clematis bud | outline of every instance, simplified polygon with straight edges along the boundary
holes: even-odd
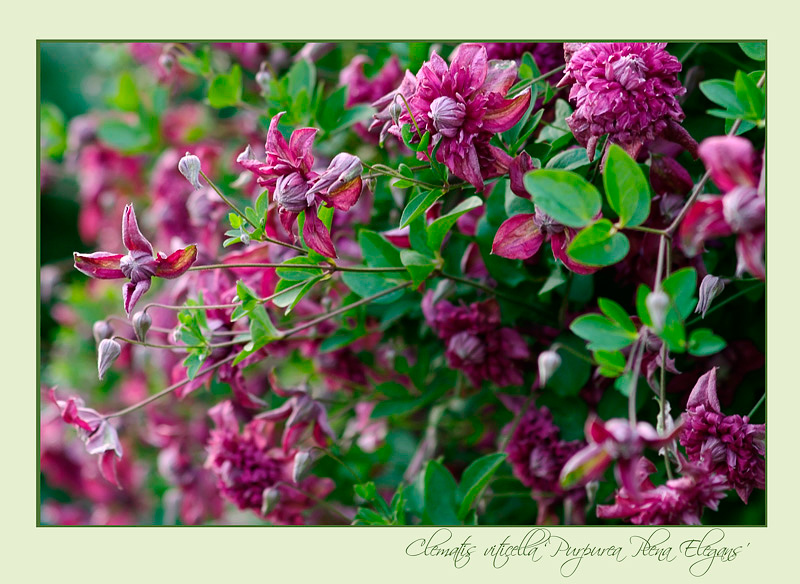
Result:
[[[186,152],[185,156],[179,161],[178,168],[181,173],[192,185],[196,189],[200,189],[199,176],[201,165],[200,159],[196,156]]]
[[[96,321],[93,325],[93,335],[95,340],[98,345],[102,340],[110,338],[113,334],[113,329],[107,321]]]
[[[169,73],[173,68],[175,64],[175,59],[172,55],[168,53],[164,53],[158,58],[158,63],[165,71]]]
[[[110,339],[103,339],[100,343],[98,349],[98,376],[101,381],[105,374],[121,353],[121,347],[118,342]]]
[[[645,302],[653,324],[654,331],[659,332],[664,328],[666,317],[670,302],[669,296],[664,291],[659,289],[654,291],[647,295]]]
[[[723,280],[710,274],[705,276],[701,283],[699,291],[699,300],[694,313],[701,313],[701,318],[704,318],[707,311],[713,299],[719,295],[724,289],[725,285]]]
[[[269,91],[270,82],[272,79],[272,74],[268,71],[266,62],[262,62],[259,70],[255,77],[255,79],[262,91],[262,93],[266,95]]]
[[[280,501],[281,497],[280,491],[275,487],[268,487],[263,491],[261,512],[262,516],[265,516],[272,512]]]
[[[304,450],[306,451],[300,451],[295,457],[292,475],[292,480],[298,485],[308,474],[317,458],[312,451]]]
[[[250,236],[246,233],[242,232],[240,239],[241,243],[246,246],[249,245],[249,244],[251,240]]]
[[[448,96],[441,96],[432,101],[430,107],[430,115],[434,128],[443,135],[451,138],[455,137],[464,120],[466,113],[466,107],[464,103],[461,103]]]
[[[765,221],[765,200],[754,187],[746,186],[737,186],[723,196],[722,201],[723,216],[732,229],[734,233],[744,233],[753,231],[763,226]]]
[[[538,358],[539,383],[540,387],[544,387],[548,381],[560,366],[562,360],[558,353],[552,350],[548,350],[541,353]]]
[[[139,311],[131,319],[135,335],[139,341],[144,342],[147,332],[151,326],[152,322],[152,318],[144,311]]]
[[[277,180],[274,196],[276,203],[288,211],[296,213],[304,211],[308,206],[307,196],[308,188],[308,184],[298,171],[281,177]]]

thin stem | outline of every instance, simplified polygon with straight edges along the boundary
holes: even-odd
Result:
[[[504,437],[498,448],[498,453],[504,453],[509,442],[521,421],[528,409],[528,408],[534,397],[534,393],[530,393],[523,404],[518,416],[517,415],[509,431]]]
[[[286,486],[305,496],[328,509],[343,519],[349,524],[354,520],[344,514],[330,503],[302,489],[295,484],[284,481],[275,482],[275,486]]]
[[[698,47],[700,43],[694,43],[680,59],[679,58],[680,63],[683,63]]]
[[[137,410],[171,393],[177,389],[189,383],[193,379],[186,379],[174,384],[136,404],[122,410],[104,416],[104,420],[122,416]],[[233,360],[236,355],[232,355],[215,364],[197,373],[194,379],[196,379],[203,375],[212,371]]]
[[[663,235],[659,238],[659,246],[657,258],[656,277],[655,275],[654,291],[660,290],[662,277],[662,272],[664,264],[665,258],[666,242],[667,238]]]
[[[184,349],[207,348],[217,348],[231,346],[245,342],[246,341],[231,341],[223,343],[198,345],[171,345],[153,344],[116,335],[110,338],[130,344],[138,345],[150,348],[167,349]],[[241,333],[246,335],[246,330]]]
[[[560,343],[554,343],[550,349],[556,351],[559,349],[563,349],[569,352],[578,358],[594,366],[599,366],[599,364],[592,359],[580,353],[571,347],[567,345]]]
[[[740,291],[733,295],[721,301],[710,308],[706,312],[706,316],[722,307],[743,295],[748,293],[763,285],[763,282],[759,281],[759,284],[752,286]],[[703,318],[702,316],[696,316],[685,324],[688,326],[694,324]]]
[[[651,228],[642,226],[624,226],[624,228],[633,231],[637,231],[659,235],[663,236],[667,235],[665,231],[660,229]]]
[[[437,272],[438,275],[444,278],[460,283],[465,284],[485,292],[489,294],[527,308],[533,311],[542,314],[541,309],[535,306],[526,303],[513,296],[500,292],[495,289],[476,281],[471,280],[442,272]]]
[[[638,340],[638,344],[631,348],[632,353],[637,352],[633,362],[632,375],[629,388],[629,401],[628,405],[629,411],[629,418],[631,427],[635,427],[637,422],[636,415],[636,398],[638,382],[645,342],[643,338],[639,335]]]
[[[326,314],[322,315],[289,330],[283,333],[282,338],[288,337],[308,328],[312,327],[319,323],[357,307],[368,303],[387,295],[405,288],[411,286],[412,282],[408,281],[364,298],[360,300],[332,311]]]
[[[311,269],[324,270],[330,272],[372,272],[376,273],[387,272],[406,272],[408,268],[402,267],[380,267],[358,266],[340,266],[333,264],[296,264],[274,263],[243,263],[235,264],[232,263],[228,264],[210,264],[189,267],[189,271],[197,271],[232,268],[276,268],[299,269]]]
[[[660,424],[661,428],[666,428],[666,361],[668,357],[667,347],[666,343],[662,341],[661,354],[660,382],[659,393],[660,419]],[[666,448],[664,454],[665,467],[667,476],[670,480],[673,478],[671,466]]]
[[[557,73],[565,69],[566,65],[562,65],[540,76],[527,81],[517,87],[514,96],[508,96],[513,97],[519,94],[522,90],[526,89],[536,83],[547,79]]]
[[[344,468],[355,478],[358,483],[362,483],[364,481],[359,474],[354,470],[349,465],[339,458],[333,454],[330,450],[317,446],[312,446],[309,450],[318,450],[328,457],[335,461]]]
[[[753,415],[764,402],[766,397],[766,394],[764,394],[755,405],[748,414],[746,417],[751,418]]]

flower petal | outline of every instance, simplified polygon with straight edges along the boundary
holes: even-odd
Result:
[[[170,279],[177,278],[186,272],[196,260],[197,256],[197,249],[196,245],[191,245],[176,251],[165,258],[159,257],[156,261],[157,266],[155,276]]]
[[[467,43],[458,46],[451,60],[450,72],[456,78],[455,89],[465,97],[472,94],[484,84],[488,70],[488,63],[486,49],[481,44]]]
[[[738,260],[736,272],[739,276],[745,271],[762,280],[766,279],[765,267],[763,258],[764,254],[765,231],[753,233],[746,233],[739,236],[736,242],[736,252]]]
[[[332,205],[338,210],[347,211],[358,202],[362,189],[362,178],[358,176],[340,187],[333,191],[329,191],[326,195],[318,195],[324,200]]]
[[[124,246],[130,251],[138,251],[146,253],[153,257],[153,249],[151,244],[140,231],[134,210],[132,204],[127,204],[124,209],[122,223],[122,238]]]
[[[530,104],[531,94],[529,89],[526,92],[513,99],[505,99],[494,93],[487,104],[487,110],[483,118],[483,129],[492,133],[504,132],[512,127],[520,120],[527,110]]]
[[[560,475],[560,483],[562,488],[566,490],[589,482],[601,476],[612,460],[611,456],[601,447],[596,444],[590,444],[579,451],[568,460],[562,468]]]
[[[290,156],[289,146],[278,128],[279,120],[286,112],[280,112],[271,119],[267,134],[267,138],[265,148],[267,155],[271,154],[283,159],[288,160]]]
[[[337,257],[331,238],[330,234],[325,226],[318,217],[314,208],[308,208],[305,213],[305,220],[303,228],[303,237],[306,244],[309,248],[326,257],[335,258]]]
[[[130,315],[141,296],[148,291],[151,285],[151,280],[148,278],[135,283],[129,282],[123,286],[123,298],[125,311],[130,317]]]
[[[302,167],[303,170],[307,172],[312,168],[314,161],[312,150],[313,141],[318,130],[314,128],[301,128],[294,131],[290,137],[289,146],[292,156],[292,160],[298,167]]]
[[[716,382],[716,367],[714,367],[698,379],[698,380],[691,392],[687,404],[687,409],[704,406],[706,410],[721,413],[720,403],[717,395]]]
[[[99,458],[99,468],[102,475],[107,481],[115,485],[118,489],[122,489],[122,486],[119,481],[117,473],[116,464],[117,457],[113,450],[107,450],[102,453]]]
[[[91,277],[101,279],[116,279],[125,277],[120,267],[120,261],[124,256],[120,254],[113,254],[105,252],[96,252],[89,254],[81,254],[77,252],[73,254],[74,260],[74,267],[81,272]]]
[[[758,180],[753,172],[754,150],[749,140],[736,136],[719,136],[708,138],[702,142],[698,149],[699,155],[706,167],[710,171],[713,181],[725,192],[729,191],[738,186],[757,186]]]
[[[488,70],[486,78],[481,89],[485,93],[498,93],[503,97],[512,86],[517,77],[517,65],[515,61],[511,60],[492,60],[488,62]]]
[[[510,259],[526,259],[534,255],[540,248],[544,240],[544,236],[534,222],[534,214],[518,214],[503,222],[496,233],[492,247],[492,253]]]
[[[534,169],[532,158],[527,152],[523,151],[513,159],[509,167],[510,188],[514,194],[523,198],[531,199],[531,197],[524,185],[523,180],[525,174]]]
[[[725,220],[723,208],[723,199],[719,195],[700,200],[694,203],[684,218],[679,230],[681,246],[685,253],[691,257],[701,252],[703,245],[706,240],[730,235],[733,231]]]
[[[551,235],[551,246],[554,257],[559,260],[571,271],[575,273],[585,275],[594,273],[601,268],[587,266],[580,263],[568,256],[567,249],[574,234],[571,229],[565,229],[565,231],[560,233],[555,233]]]

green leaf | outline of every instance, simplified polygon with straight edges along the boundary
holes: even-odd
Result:
[[[426,280],[431,273],[436,269],[436,264],[434,260],[429,257],[412,250],[405,249],[400,252],[400,256],[402,263],[407,269],[413,281],[413,288],[417,289],[422,282]]]
[[[653,324],[649,314],[646,303],[646,299],[652,290],[645,284],[640,284],[636,293],[636,302],[637,314],[643,325],[653,328]]]
[[[488,484],[494,474],[503,462],[507,455],[504,453],[494,453],[482,457],[476,460],[465,469],[462,475],[460,483],[458,487],[456,498],[460,502],[458,512],[458,519],[463,520]]]
[[[458,205],[448,213],[438,218],[427,227],[427,244],[432,250],[437,251],[441,248],[445,236],[460,217],[471,210],[483,205],[483,199],[477,196],[471,196]]]
[[[370,481],[370,482],[359,484],[354,485],[354,491],[355,495],[368,502],[375,500],[378,496],[376,486],[374,482]]]
[[[288,94],[295,99],[301,90],[305,90],[308,96],[313,94],[316,83],[316,71],[314,65],[305,59],[301,59],[294,64],[289,70],[286,76],[288,80]]]
[[[372,267],[399,267],[403,265],[400,258],[400,252],[381,235],[373,231],[365,230],[360,230],[358,237],[358,241],[362,251],[363,256],[368,265]]]
[[[430,208],[444,193],[442,189],[435,189],[430,191],[421,193],[416,196],[408,203],[403,211],[400,222],[400,228],[405,227]]]
[[[611,351],[600,350],[592,352],[594,359],[600,367],[598,372],[602,375],[608,377],[617,377],[623,373],[626,363],[625,355],[618,351]]]
[[[650,191],[648,181],[638,164],[618,145],[612,144],[608,150],[608,155],[603,175],[603,180],[606,196],[611,207],[618,215],[621,226],[638,226],[646,220],[650,212]]]
[[[671,298],[674,301],[681,319],[686,319],[692,312],[696,305],[697,301],[694,295],[697,288],[697,273],[694,268],[688,267],[676,271],[662,282],[662,288]]]
[[[743,52],[750,58],[757,61],[765,61],[766,57],[766,42],[751,42],[747,43],[738,43]]]
[[[208,92],[208,99],[211,106],[217,109],[236,105],[241,101],[242,93],[242,72],[239,65],[234,65],[228,74],[218,74],[212,80]]]
[[[557,154],[548,160],[545,166],[548,169],[573,170],[590,164],[585,148],[578,147],[565,150]]]
[[[199,352],[193,352],[189,354],[183,362],[183,364],[186,369],[186,374],[188,379],[194,379],[199,371],[200,366],[204,363],[208,356],[208,352],[203,351]]]
[[[636,338],[636,333],[632,333],[606,317],[596,314],[585,314],[572,321],[569,328],[578,336],[589,341],[589,350],[605,350],[612,351],[621,349],[630,345]]]
[[[716,335],[710,329],[696,329],[690,335],[688,345],[688,352],[692,355],[700,357],[711,355],[723,350],[726,346],[726,341],[722,338]]]
[[[625,258],[629,251],[630,245],[626,236],[616,230],[608,219],[601,219],[578,233],[569,245],[567,252],[569,256],[581,263],[591,266],[607,266],[618,262]]]
[[[756,83],[747,75],[741,71],[737,71],[735,76],[734,83],[737,99],[744,106],[744,110],[751,116],[756,119],[763,119],[765,116],[765,97],[763,92],[758,88]]]
[[[710,101],[723,107],[727,110],[733,112],[738,112],[741,116],[745,113],[742,109],[737,98],[733,82],[726,80],[715,79],[700,82],[699,87],[701,91]]]
[[[417,410],[435,401],[452,389],[452,385],[448,386],[443,384],[437,387],[426,388],[425,392],[420,396],[412,398],[405,398],[397,399],[401,396],[394,395],[388,396],[393,399],[378,402],[374,408],[370,416],[373,419],[393,415],[397,415],[409,413]]]
[[[310,260],[306,256],[290,258],[280,265],[288,267],[280,267],[276,269],[276,274],[282,279],[296,282],[318,277],[323,275],[326,272],[321,268],[299,268],[291,269],[291,265],[295,264],[306,265],[315,263]]]
[[[307,280],[306,285],[300,286],[273,298],[272,303],[281,308],[286,308],[285,314],[289,313],[303,297],[307,293],[311,290],[316,283],[320,280],[320,277]],[[299,283],[290,280],[280,279],[273,292],[278,293],[285,289],[298,284]]]
[[[135,83],[132,77],[129,73],[123,73],[120,77],[118,90],[116,95],[111,99],[111,103],[121,110],[132,112],[138,111],[140,105],[140,101]]]
[[[439,462],[435,460],[430,460],[427,465],[425,473],[424,508],[424,520],[435,525],[459,525],[461,522],[456,511],[456,494],[457,484],[451,473]]]
[[[116,149],[126,152],[134,152],[139,151],[146,147],[150,144],[152,137],[149,131],[140,126],[130,126],[119,120],[108,119],[102,122],[98,128],[98,137],[108,145]]]
[[[362,297],[368,297],[393,287],[405,281],[399,278],[401,274],[397,273],[346,272],[342,274],[342,281],[355,293]],[[385,304],[394,302],[404,295],[405,290],[401,289],[372,301],[376,304]]]
[[[572,109],[567,101],[559,98],[555,103],[555,120],[542,129],[537,137],[536,142],[547,142],[555,146],[563,138],[572,138],[572,133],[565,119],[572,114]]]
[[[598,303],[600,310],[614,322],[616,323],[626,330],[635,334],[637,331],[636,327],[627,312],[617,303],[607,298],[598,298]]]
[[[331,131],[337,127],[344,113],[345,108],[347,88],[342,86],[329,95],[326,99],[322,101],[321,109],[317,117],[320,126],[327,131]]]
[[[600,212],[602,203],[600,194],[597,189],[580,176],[572,172],[560,170],[539,170],[527,173],[524,177],[524,183],[527,190],[532,196],[536,206],[540,208],[558,222],[571,227],[582,227],[591,223],[596,215]]]

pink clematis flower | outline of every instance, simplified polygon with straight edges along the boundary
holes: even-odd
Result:
[[[327,170],[320,174],[312,170],[314,163],[312,148],[317,128],[301,128],[293,131],[288,144],[278,128],[279,120],[285,112],[281,112],[271,119],[266,142],[266,160],[262,163],[255,158],[249,146],[238,156],[237,161],[244,167],[258,176],[258,184],[268,190],[278,206],[280,220],[287,232],[291,233],[293,224],[300,213],[305,211],[303,237],[308,247],[327,257],[337,258],[330,234],[317,215],[319,205],[323,203],[342,211],[348,211],[358,200],[362,190],[361,161],[353,155],[341,153],[334,157]]]
[[[51,400],[58,406],[63,421],[76,427],[79,435],[85,446],[88,453],[94,455],[99,454],[99,468],[103,477],[118,488],[122,488],[117,476],[116,461],[122,458],[123,450],[116,429],[102,416],[94,409],[84,407],[83,401],[79,398],[71,397],[66,401],[57,399],[54,387],[50,391]]]
[[[569,98],[576,108],[573,114],[567,118],[567,123],[579,143],[586,148],[589,159],[593,160],[596,144],[601,136],[608,134],[610,142],[619,144],[634,160],[644,144],[661,136],[684,147],[695,157],[697,144],[680,124],[685,116],[676,98],[686,93],[676,75],[681,69],[680,61],[665,50],[666,43],[569,43],[564,46],[568,64],[559,86],[572,85]]]
[[[716,385],[716,368],[713,368],[700,378],[691,393],[684,416],[686,424],[679,442],[685,447],[690,461],[707,465],[714,471],[726,477],[741,499],[745,504],[754,488],[765,489],[765,424],[751,424],[747,416],[732,415],[726,416],[721,412]]]
[[[723,136],[704,139],[699,148],[699,154],[714,181],[724,194],[720,196],[702,196],[695,202],[682,222],[679,233],[681,246],[690,257],[701,252],[706,240],[737,234],[736,251],[738,260],[736,272],[740,276],[745,270],[764,281],[766,275],[763,257],[765,240],[765,186],[763,168],[761,178],[757,178],[755,152],[750,142],[744,138],[732,136]]]
[[[538,252],[543,243],[549,240],[554,258],[561,260],[568,269],[579,274],[592,274],[600,268],[580,264],[567,255],[567,249],[571,241],[575,237],[577,230],[562,225],[537,208],[533,214],[525,213],[516,215],[505,221],[498,229],[493,242],[492,253],[510,259],[528,259]]]
[[[489,144],[492,135],[508,130],[518,122],[530,104],[530,90],[512,99],[504,98],[517,77],[517,64],[513,61],[488,60],[486,49],[478,44],[463,44],[456,48],[450,65],[435,52],[417,73],[413,95],[404,95],[411,110],[410,114],[396,95],[392,97],[388,107],[402,106],[396,124],[388,130],[400,138],[401,127],[408,124],[413,125],[411,113],[421,132],[431,132],[431,141],[428,154],[438,145],[437,157],[454,175],[467,181],[479,192],[484,191],[484,180],[505,174],[511,159],[504,151]],[[425,159],[424,153],[418,153],[419,159]]]
[[[155,256],[151,243],[146,239],[139,229],[133,206],[129,204],[124,208],[122,224],[122,241],[128,251],[127,255],[99,252],[88,254],[74,253],[74,268],[91,277],[101,279],[116,279],[127,278],[131,281],[123,285],[123,296],[125,312],[130,316],[136,304],[143,294],[149,290],[152,276],[173,279],[179,277],[189,269],[197,257],[196,244],[178,250],[167,256],[161,253]]]
[[[612,462],[616,461],[615,473],[620,484],[632,498],[636,499],[639,495],[636,464],[645,448],[658,449],[668,446],[677,438],[683,427],[682,421],[677,424],[664,435],[660,435],[653,426],[645,422],[639,422],[634,426],[626,419],[616,418],[604,422],[592,415],[586,422],[585,434],[589,444],[570,458],[563,466],[560,477],[562,488],[569,488],[587,483],[600,477]]]
[[[654,486],[649,477],[656,469],[654,464],[642,456],[635,464],[635,478],[637,490],[633,493],[625,487],[620,488],[615,495],[615,503],[611,505],[597,505],[597,517],[601,519],[623,519],[637,525],[701,525],[700,517],[705,508],[717,510],[719,501],[726,496],[727,483],[724,476],[713,472],[703,467],[691,465],[684,461],[681,465],[682,476],[668,481],[664,485]]]

